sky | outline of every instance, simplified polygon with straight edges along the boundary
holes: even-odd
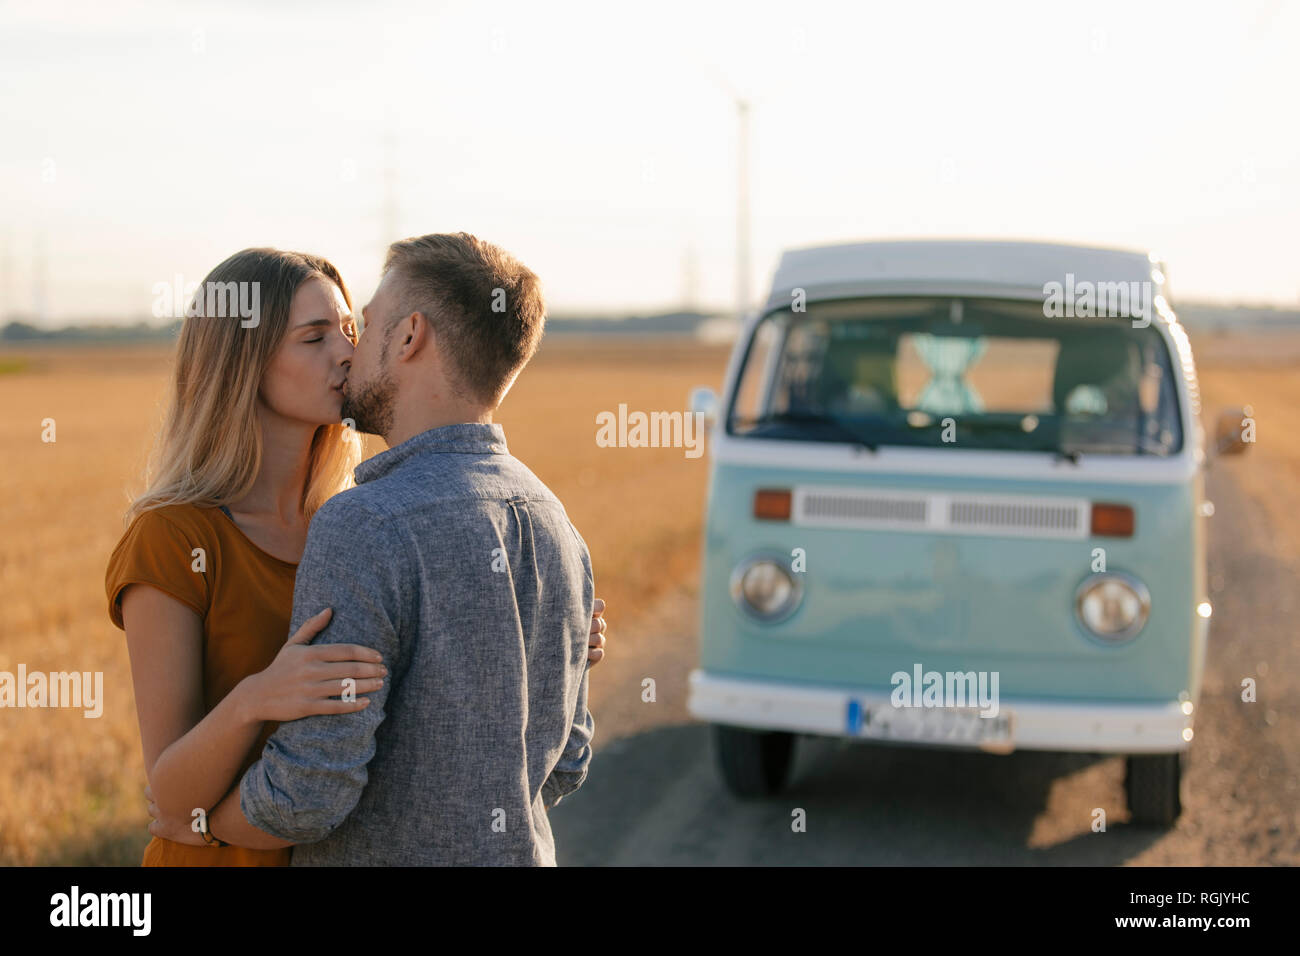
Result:
[[[363,304],[375,286],[387,242],[406,235],[466,230],[509,249],[541,277],[552,314],[736,308],[738,97],[750,105],[750,300],[759,298],[782,249],[825,242],[907,237],[1039,238],[1155,251],[1167,262],[1174,299],[1300,305],[1300,129],[1294,103],[1300,88],[1300,2],[892,3],[520,3],[162,2],[64,3],[0,3],[0,318],[35,314],[43,324],[151,319],[159,283],[194,282],[239,248],[272,245],[330,257]]]

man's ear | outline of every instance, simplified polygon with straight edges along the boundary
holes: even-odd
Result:
[[[421,312],[413,312],[401,320],[395,333],[396,343],[396,360],[401,361],[408,361],[418,356],[432,345],[434,334],[433,328],[426,315]]]

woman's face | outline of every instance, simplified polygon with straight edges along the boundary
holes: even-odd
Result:
[[[339,287],[324,277],[316,276],[303,282],[293,295],[286,333],[267,367],[260,389],[261,400],[270,410],[285,418],[313,425],[340,423],[343,391],[354,348],[356,332],[352,316]]]

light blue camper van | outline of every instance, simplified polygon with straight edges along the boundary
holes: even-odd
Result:
[[[781,258],[766,305],[742,329],[721,396],[697,388],[691,406],[712,419],[710,479],[703,549],[699,666],[690,677],[689,710],[713,725],[719,766],[728,788],[742,797],[774,793],[787,780],[797,734],[836,735],[912,745],[1126,754],[1126,792],[1133,821],[1168,826],[1181,811],[1182,758],[1192,741],[1211,611],[1205,583],[1202,475],[1207,456],[1191,349],[1168,300],[1163,265],[1144,253],[1044,243],[906,240],[790,250]],[[1214,437],[1218,452],[1241,451],[1241,411],[1223,415]]]

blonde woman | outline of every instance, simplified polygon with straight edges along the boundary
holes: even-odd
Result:
[[[295,577],[311,516],[329,497],[349,486],[361,451],[356,435],[340,423],[343,389],[357,336],[349,293],[337,269],[321,257],[269,249],[247,249],[225,260],[207,277],[181,330],[169,405],[146,490],[128,510],[129,526],[110,558],[105,580],[110,618],[126,632],[150,797],[163,814],[198,820],[221,801],[258,757],[278,723],[313,715],[350,713],[364,708],[386,675],[379,653],[356,644],[310,645],[331,619],[328,607],[287,639]],[[189,845],[155,836],[144,851],[144,866],[288,866],[292,848],[268,850],[216,844]],[[594,664],[604,655],[604,602],[597,600],[588,658]],[[332,699],[345,678],[356,680],[356,701]],[[255,304],[252,317],[228,308],[234,301]]]

